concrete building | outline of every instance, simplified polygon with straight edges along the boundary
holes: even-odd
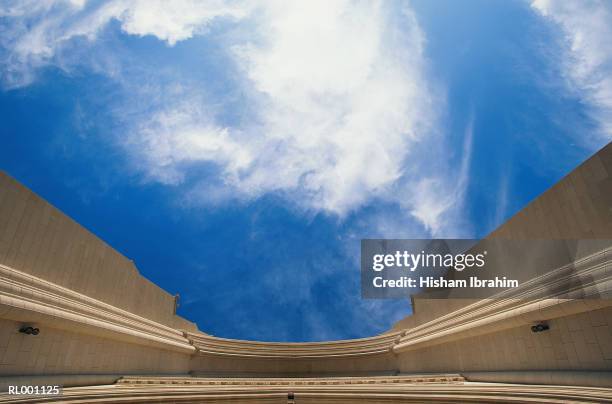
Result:
[[[0,174],[0,392],[16,385],[64,385],[62,395],[40,397],[0,394],[0,401],[37,402],[256,402],[260,403],[465,402],[612,402],[612,300],[606,298],[612,284],[612,245],[577,262],[570,276],[580,280],[582,297],[596,291],[598,298],[560,298],[553,293],[541,294],[527,301],[511,298],[498,300],[434,299],[426,294],[413,298],[414,314],[396,323],[387,333],[362,339],[316,343],[273,343],[225,339],[206,334],[191,322],[176,315],[174,297],[140,275],[133,263],[68,217],[5,174]],[[525,239],[612,239],[612,144],[608,145],[490,234],[488,238]],[[532,333],[531,325],[545,320],[550,330]],[[27,327],[40,330],[38,335],[23,333]]]

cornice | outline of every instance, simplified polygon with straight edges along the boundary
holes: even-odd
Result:
[[[328,386],[351,385],[414,384],[423,384],[432,383],[441,384],[465,382],[465,378],[459,374],[416,374],[414,375],[379,376],[332,377],[233,377],[224,378],[180,377],[162,377],[128,376],[122,377],[116,383],[120,385],[143,386],[147,385],[152,386],[168,385],[183,386]]]
[[[531,323],[536,320],[550,319],[611,305],[610,292],[612,288],[612,247],[611,247],[535,278],[524,283],[517,288],[506,290],[487,299],[483,299],[418,326],[401,332],[399,340],[393,347],[393,351],[398,353],[468,336],[482,334]],[[557,292],[560,285],[576,285],[561,292]]]
[[[195,349],[183,335],[181,331],[142,317],[58,285],[0,264],[0,317],[9,319],[47,324],[56,328],[69,329],[131,342],[143,345],[148,345],[185,353],[194,353]]]
[[[214,355],[253,358],[277,358],[304,359],[349,357],[390,353],[393,342],[399,337],[399,332],[378,335],[373,337],[359,339],[322,342],[296,343],[265,342],[238,340],[221,338],[201,333],[186,332],[185,334],[201,355]]]
[[[433,382],[419,382],[408,377],[382,384],[370,378],[354,378],[344,383],[328,384],[329,380],[318,379],[314,384],[251,384],[259,382],[254,380],[244,383],[235,379],[217,380],[218,384],[209,384],[202,380],[189,381],[173,378],[142,379],[126,378],[119,380],[115,385],[65,388],[61,397],[24,397],[17,398],[0,393],[0,402],[52,402],[62,401],[96,403],[137,403],[160,402],[187,403],[215,402],[266,403],[294,402],[315,403],[421,403],[425,402],[446,403],[522,403],[527,402],[550,403],[599,403],[612,401],[612,391],[607,388],[568,386],[483,383],[465,383],[461,379]],[[288,395],[290,391],[294,398],[289,402]],[[431,378],[436,378],[441,375],[426,375]]]
[[[400,353],[458,339],[527,324],[537,319],[553,318],[612,305],[612,299],[600,299],[612,289],[612,247],[524,283],[518,288],[507,290],[488,299],[484,299],[410,329],[360,339],[305,343],[260,342],[220,338],[200,332],[181,331],[142,317],[58,285],[0,264],[0,317],[10,319],[45,323],[54,327],[67,329],[200,356],[212,355],[230,358],[261,359],[302,359],[349,358]],[[558,285],[576,284],[569,292],[561,297],[550,291],[559,290]]]

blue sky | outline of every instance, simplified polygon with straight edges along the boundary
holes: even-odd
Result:
[[[0,6],[0,167],[136,262],[142,274],[172,293],[181,293],[180,314],[198,323],[200,330],[223,337],[266,340],[309,341],[363,337],[382,332],[411,311],[407,300],[360,300],[359,243],[361,238],[482,237],[612,139],[612,5],[604,1],[325,2],[225,1],[76,1],[4,1]]]

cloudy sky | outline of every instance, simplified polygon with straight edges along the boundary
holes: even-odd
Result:
[[[591,0],[565,1],[281,1],[163,0],[57,1],[34,0],[0,2],[0,167],[135,261],[142,274],[172,293],[181,293],[180,313],[213,335],[246,339],[302,341],[363,337],[384,331],[410,311],[408,300],[361,300],[359,281],[359,240],[365,238],[482,237],[612,139],[612,2]]]

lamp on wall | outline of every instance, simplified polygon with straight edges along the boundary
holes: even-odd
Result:
[[[531,331],[535,333],[540,332],[542,332],[547,330],[550,328],[547,323],[541,322],[537,324],[532,326],[531,327]]]
[[[38,335],[39,333],[39,329],[34,327],[28,326],[24,326],[18,330],[20,331],[18,332],[23,333],[29,335]]]

